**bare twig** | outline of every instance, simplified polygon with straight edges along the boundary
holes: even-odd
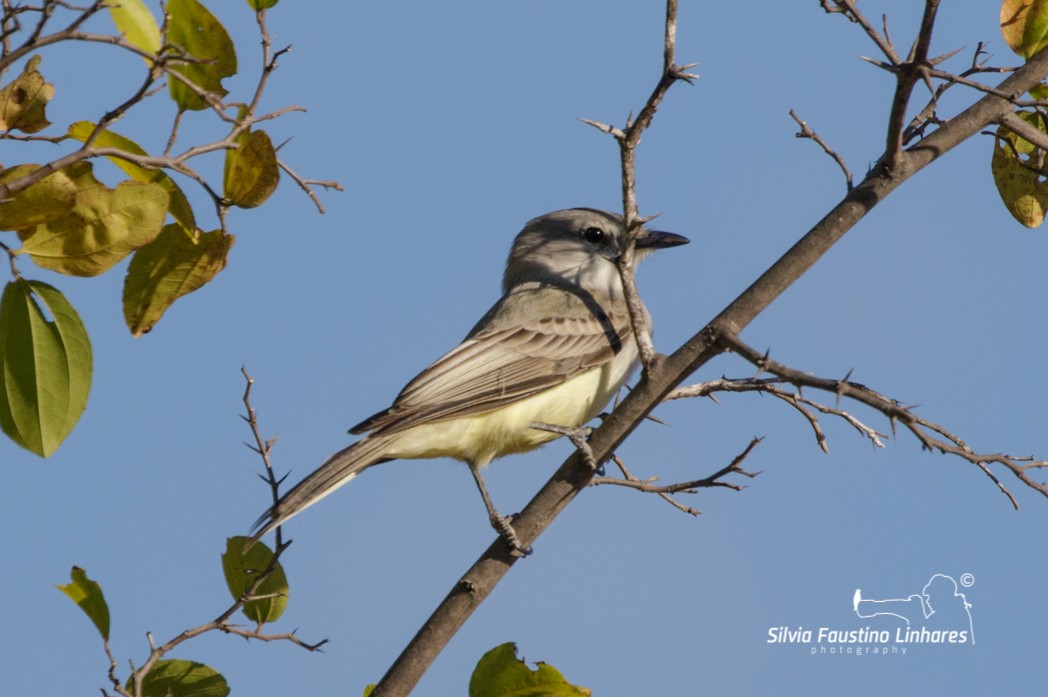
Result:
[[[750,472],[742,469],[741,464],[762,439],[754,437],[742,452],[734,458],[728,465],[707,477],[702,479],[666,485],[656,485],[657,477],[641,480],[630,473],[623,461],[616,456],[611,457],[623,474],[623,478],[609,477],[594,477],[590,482],[590,486],[607,485],[621,486],[648,493],[656,494],[679,510],[694,516],[700,515],[701,511],[681,503],[674,498],[671,494],[680,493],[695,494],[699,488],[723,487],[739,492],[744,486],[722,480],[729,474],[738,474],[751,478],[758,476],[761,472]]]
[[[319,213],[323,214],[327,211],[320,201],[313,188],[317,186],[327,189],[331,189],[342,192],[344,189],[337,181],[323,180],[305,179],[301,177],[289,166],[282,160],[278,158],[277,162],[279,167],[293,179],[296,183],[307,195],[316,207]]]
[[[626,243],[616,261],[623,286],[632,329],[638,348],[641,363],[645,370],[649,370],[656,354],[651,339],[651,332],[636,288],[634,249],[639,228],[647,221],[639,217],[635,188],[635,153],[643,133],[648,127],[670,87],[681,80],[690,83],[698,77],[687,72],[694,64],[680,66],[675,63],[677,0],[667,0],[664,30],[663,68],[661,77],[636,118],[628,117],[625,127],[619,128],[587,119],[580,120],[615,138],[619,146],[622,184],[623,218],[626,231]]]
[[[795,111],[791,109],[789,114],[801,128],[801,131],[796,134],[796,138],[805,138],[810,139],[820,146],[826,154],[832,158],[838,165],[845,177],[847,190],[851,190],[854,186],[853,181],[853,176],[842,157],[835,151],[814,131],[809,127],[807,123],[798,116]]]
[[[199,635],[213,631],[219,631],[229,634],[262,641],[286,641],[310,651],[317,651],[327,643],[327,639],[312,644],[302,641],[294,632],[278,634],[263,634],[260,626],[252,631],[228,622],[235,613],[251,601],[276,596],[280,594],[258,594],[258,589],[276,568],[280,558],[291,543],[282,541],[281,532],[278,527],[275,548],[269,564],[255,576],[241,595],[227,608],[211,621],[183,631],[162,644],[157,645],[149,634],[150,651],[147,660],[137,669],[133,668],[130,682],[135,688],[135,693],[139,694],[145,677],[166,654],[183,643]],[[271,487],[274,500],[279,498],[278,488],[281,480],[275,477],[270,454],[276,439],[264,439],[259,432],[256,411],[249,400],[254,381],[243,367],[242,370],[246,382],[243,400],[248,415],[241,417],[248,423],[255,443],[245,445],[261,456],[267,472],[267,477],[263,477]],[[123,688],[116,686],[117,692],[127,695]]]
[[[274,634],[263,634],[256,630],[247,630],[235,625],[228,624],[224,624],[217,627],[218,630],[224,633],[239,636],[248,639],[255,639],[263,642],[282,641],[286,641],[303,648],[311,652],[321,651],[323,646],[329,643],[329,639],[324,639],[316,643],[312,644],[303,641],[293,632]]]
[[[1048,461],[1038,460],[1028,456],[1014,456],[1001,453],[977,453],[960,438],[944,427],[916,415],[912,409],[865,386],[848,380],[833,380],[812,376],[774,361],[730,334],[722,334],[719,339],[723,346],[741,356],[763,370],[796,385],[832,392],[842,398],[849,398],[864,404],[880,412],[890,420],[894,430],[895,424],[901,424],[912,433],[924,449],[954,455],[976,465],[993,481],[1014,507],[1018,509],[1018,502],[1012,494],[988,468],[989,464],[999,464],[1011,471],[1022,483],[1048,498],[1048,484],[1034,480],[1031,475],[1033,471],[1048,468]]]
[[[241,366],[241,372],[245,380],[245,390],[242,398],[247,414],[240,416],[249,426],[255,444],[244,443],[247,447],[258,454],[262,458],[265,470],[265,476],[259,475],[270,487],[273,504],[277,504],[280,498],[279,488],[286,476],[277,478],[273,467],[270,455],[278,437],[270,439],[263,439],[259,429],[256,412],[250,400],[251,392],[254,384],[254,380],[247,371],[245,366]],[[276,543],[277,549],[283,547],[282,532],[281,526],[276,527]]]

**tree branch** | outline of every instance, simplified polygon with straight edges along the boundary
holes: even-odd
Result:
[[[848,398],[864,404],[882,413],[891,421],[894,433],[896,423],[901,424],[917,438],[923,449],[957,456],[978,466],[998,487],[1014,507],[1018,508],[1018,501],[989,468],[989,464],[1000,464],[1009,469],[1021,482],[1048,498],[1048,484],[1032,480],[1030,471],[1048,468],[1048,461],[1037,461],[1030,457],[1019,457],[998,453],[989,454],[977,453],[960,438],[942,426],[915,415],[912,409],[865,386],[846,380],[830,380],[813,376],[777,363],[733,336],[725,334],[720,337],[722,345],[746,359],[762,370],[773,374],[793,384],[833,392],[840,398]]]
[[[863,217],[903,182],[1012,109],[1011,102],[997,95],[986,95],[914,146],[904,151],[894,167],[877,166],[799,241],[711,321],[667,358],[653,362],[632,391],[592,434],[588,443],[598,463],[606,462],[613,452],[670,392],[697,369],[724,350],[719,337],[739,334],[746,326],[816,262]],[[414,637],[372,693],[376,697],[407,694],[450,639],[518,560],[503,540],[497,539],[460,579]],[[569,457],[514,520],[514,527],[523,545],[531,545],[565,507],[588,485],[594,474],[577,453]],[[1048,51],[1043,51],[997,86],[1002,93],[1018,98],[1048,74]]]

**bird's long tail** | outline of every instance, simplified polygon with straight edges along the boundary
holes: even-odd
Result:
[[[379,436],[364,438],[336,453],[290,490],[273,506],[268,509],[252,526],[253,535],[249,546],[273,529],[328,495],[351,480],[366,468],[387,460],[382,456],[388,438]]]

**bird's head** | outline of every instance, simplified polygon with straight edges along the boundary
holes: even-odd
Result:
[[[622,215],[586,207],[552,212],[529,221],[515,239],[509,257],[503,283],[504,291],[524,282],[571,283],[592,292],[605,292],[609,295],[621,295],[621,282],[615,263],[625,246],[625,232]],[[687,244],[690,240],[678,234],[641,228],[636,239],[634,258],[638,261],[657,249]]]

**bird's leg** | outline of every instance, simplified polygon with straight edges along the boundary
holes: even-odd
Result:
[[[520,541],[511,523],[513,517],[499,514],[492,502],[480,471],[480,467],[468,462],[470,469],[486,507],[491,525],[513,551],[524,557],[532,553],[531,547],[525,547]]]
[[[573,428],[538,422],[533,422],[529,428],[547,431],[565,436],[571,441],[578,451],[584,462],[589,468],[600,476],[604,475],[603,465],[597,463],[587,439],[592,432],[592,428]]]

